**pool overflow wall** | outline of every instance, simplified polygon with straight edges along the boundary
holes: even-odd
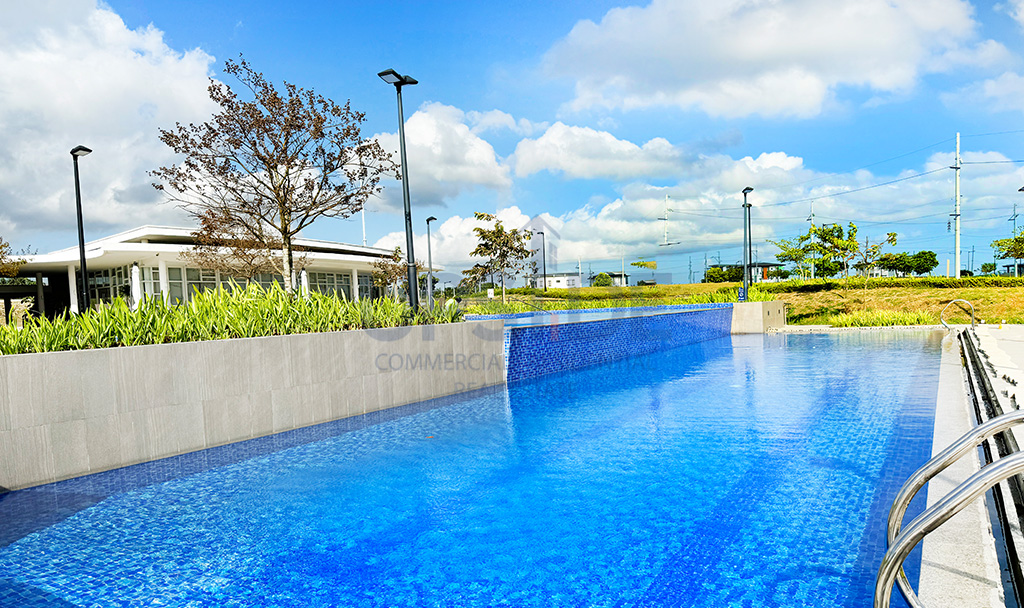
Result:
[[[572,315],[599,311],[563,311],[551,317],[555,324],[506,328],[500,317],[453,324],[6,356],[0,357],[0,493],[222,445],[494,385],[630,357],[738,333],[763,333],[786,323],[782,302],[757,303],[649,307],[651,314],[571,323]]]
[[[566,311],[539,317],[537,325],[505,328],[504,343],[507,382],[512,382],[558,372],[576,369],[740,333],[764,333],[785,324],[784,306],[783,302],[756,302],[736,304],[681,305],[666,307],[630,308]],[[589,316],[600,311],[612,318],[574,322],[573,317]],[[509,318],[536,316],[535,312],[509,316]],[[632,316],[641,309],[650,312],[648,316]]]
[[[502,321],[479,322],[327,333],[6,356],[0,357],[0,490],[23,488],[403,405],[505,382]]]

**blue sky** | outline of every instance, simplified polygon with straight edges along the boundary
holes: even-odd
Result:
[[[612,2],[307,2],[281,3],[48,0],[13,9],[0,29],[0,233],[12,245],[50,251],[75,242],[73,181],[67,150],[81,143],[96,151],[81,162],[87,237],[94,238],[146,223],[185,225],[187,218],[150,187],[146,171],[175,160],[157,138],[157,128],[208,117],[207,77],[220,78],[224,60],[242,55],[270,79],[307,87],[366,112],[365,134],[394,149],[397,126],[394,90],[375,76],[390,66],[421,81],[404,92],[417,257],[425,258],[424,219],[434,214],[433,258],[455,271],[471,263],[473,211],[497,212],[510,225],[548,225],[550,270],[609,270],[644,256],[686,281],[690,261],[698,279],[706,256],[729,262],[739,259],[741,189],[752,186],[754,241],[763,260],[775,251],[765,240],[804,232],[812,202],[818,222],[854,221],[872,242],[897,231],[899,251],[935,250],[942,270],[953,257],[953,237],[946,225],[953,208],[952,154],[957,131],[962,145],[963,267],[973,246],[976,266],[991,259],[990,241],[1010,235],[1012,204],[1024,201],[1024,154],[1024,0],[974,4],[957,0],[818,2],[811,0],[658,1],[635,5]],[[394,181],[366,212],[367,243],[385,247],[404,243],[399,184]],[[320,221],[306,236],[361,243],[360,221]],[[670,246],[662,247],[666,195]],[[847,192],[904,178],[887,186]]]

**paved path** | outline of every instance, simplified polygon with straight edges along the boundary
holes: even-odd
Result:
[[[923,540],[922,568],[919,588],[921,602],[929,608],[955,607],[959,608],[1004,607],[1002,583],[989,512],[985,500],[978,499]],[[974,417],[969,405],[958,344],[948,336],[944,338],[936,406],[936,412],[932,454],[935,455],[974,426]],[[979,469],[978,453],[972,452],[931,481],[927,487],[927,502],[930,507]]]

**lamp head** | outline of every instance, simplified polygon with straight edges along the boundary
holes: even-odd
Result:
[[[753,191],[753,188],[748,186],[742,190],[742,192],[744,195],[748,194]]]
[[[434,216],[431,216],[426,219],[426,223],[428,224],[432,221],[436,221],[438,219]]]
[[[543,236],[544,234],[544,232],[542,231],[536,231],[535,233]]]
[[[1024,192],[1024,187],[1022,187],[1017,191],[1021,192]]]
[[[84,146],[79,145],[74,148],[70,151],[70,154],[76,157],[81,157],[90,154],[92,150]]]
[[[400,87],[404,85],[413,85],[418,84],[418,81],[410,76],[400,74],[393,69],[389,69],[378,73],[378,76],[387,83]]]

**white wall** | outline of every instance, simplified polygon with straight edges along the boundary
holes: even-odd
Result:
[[[482,321],[444,325],[327,333],[8,356],[0,356],[0,487],[17,489],[370,412],[505,382],[502,321]]]

